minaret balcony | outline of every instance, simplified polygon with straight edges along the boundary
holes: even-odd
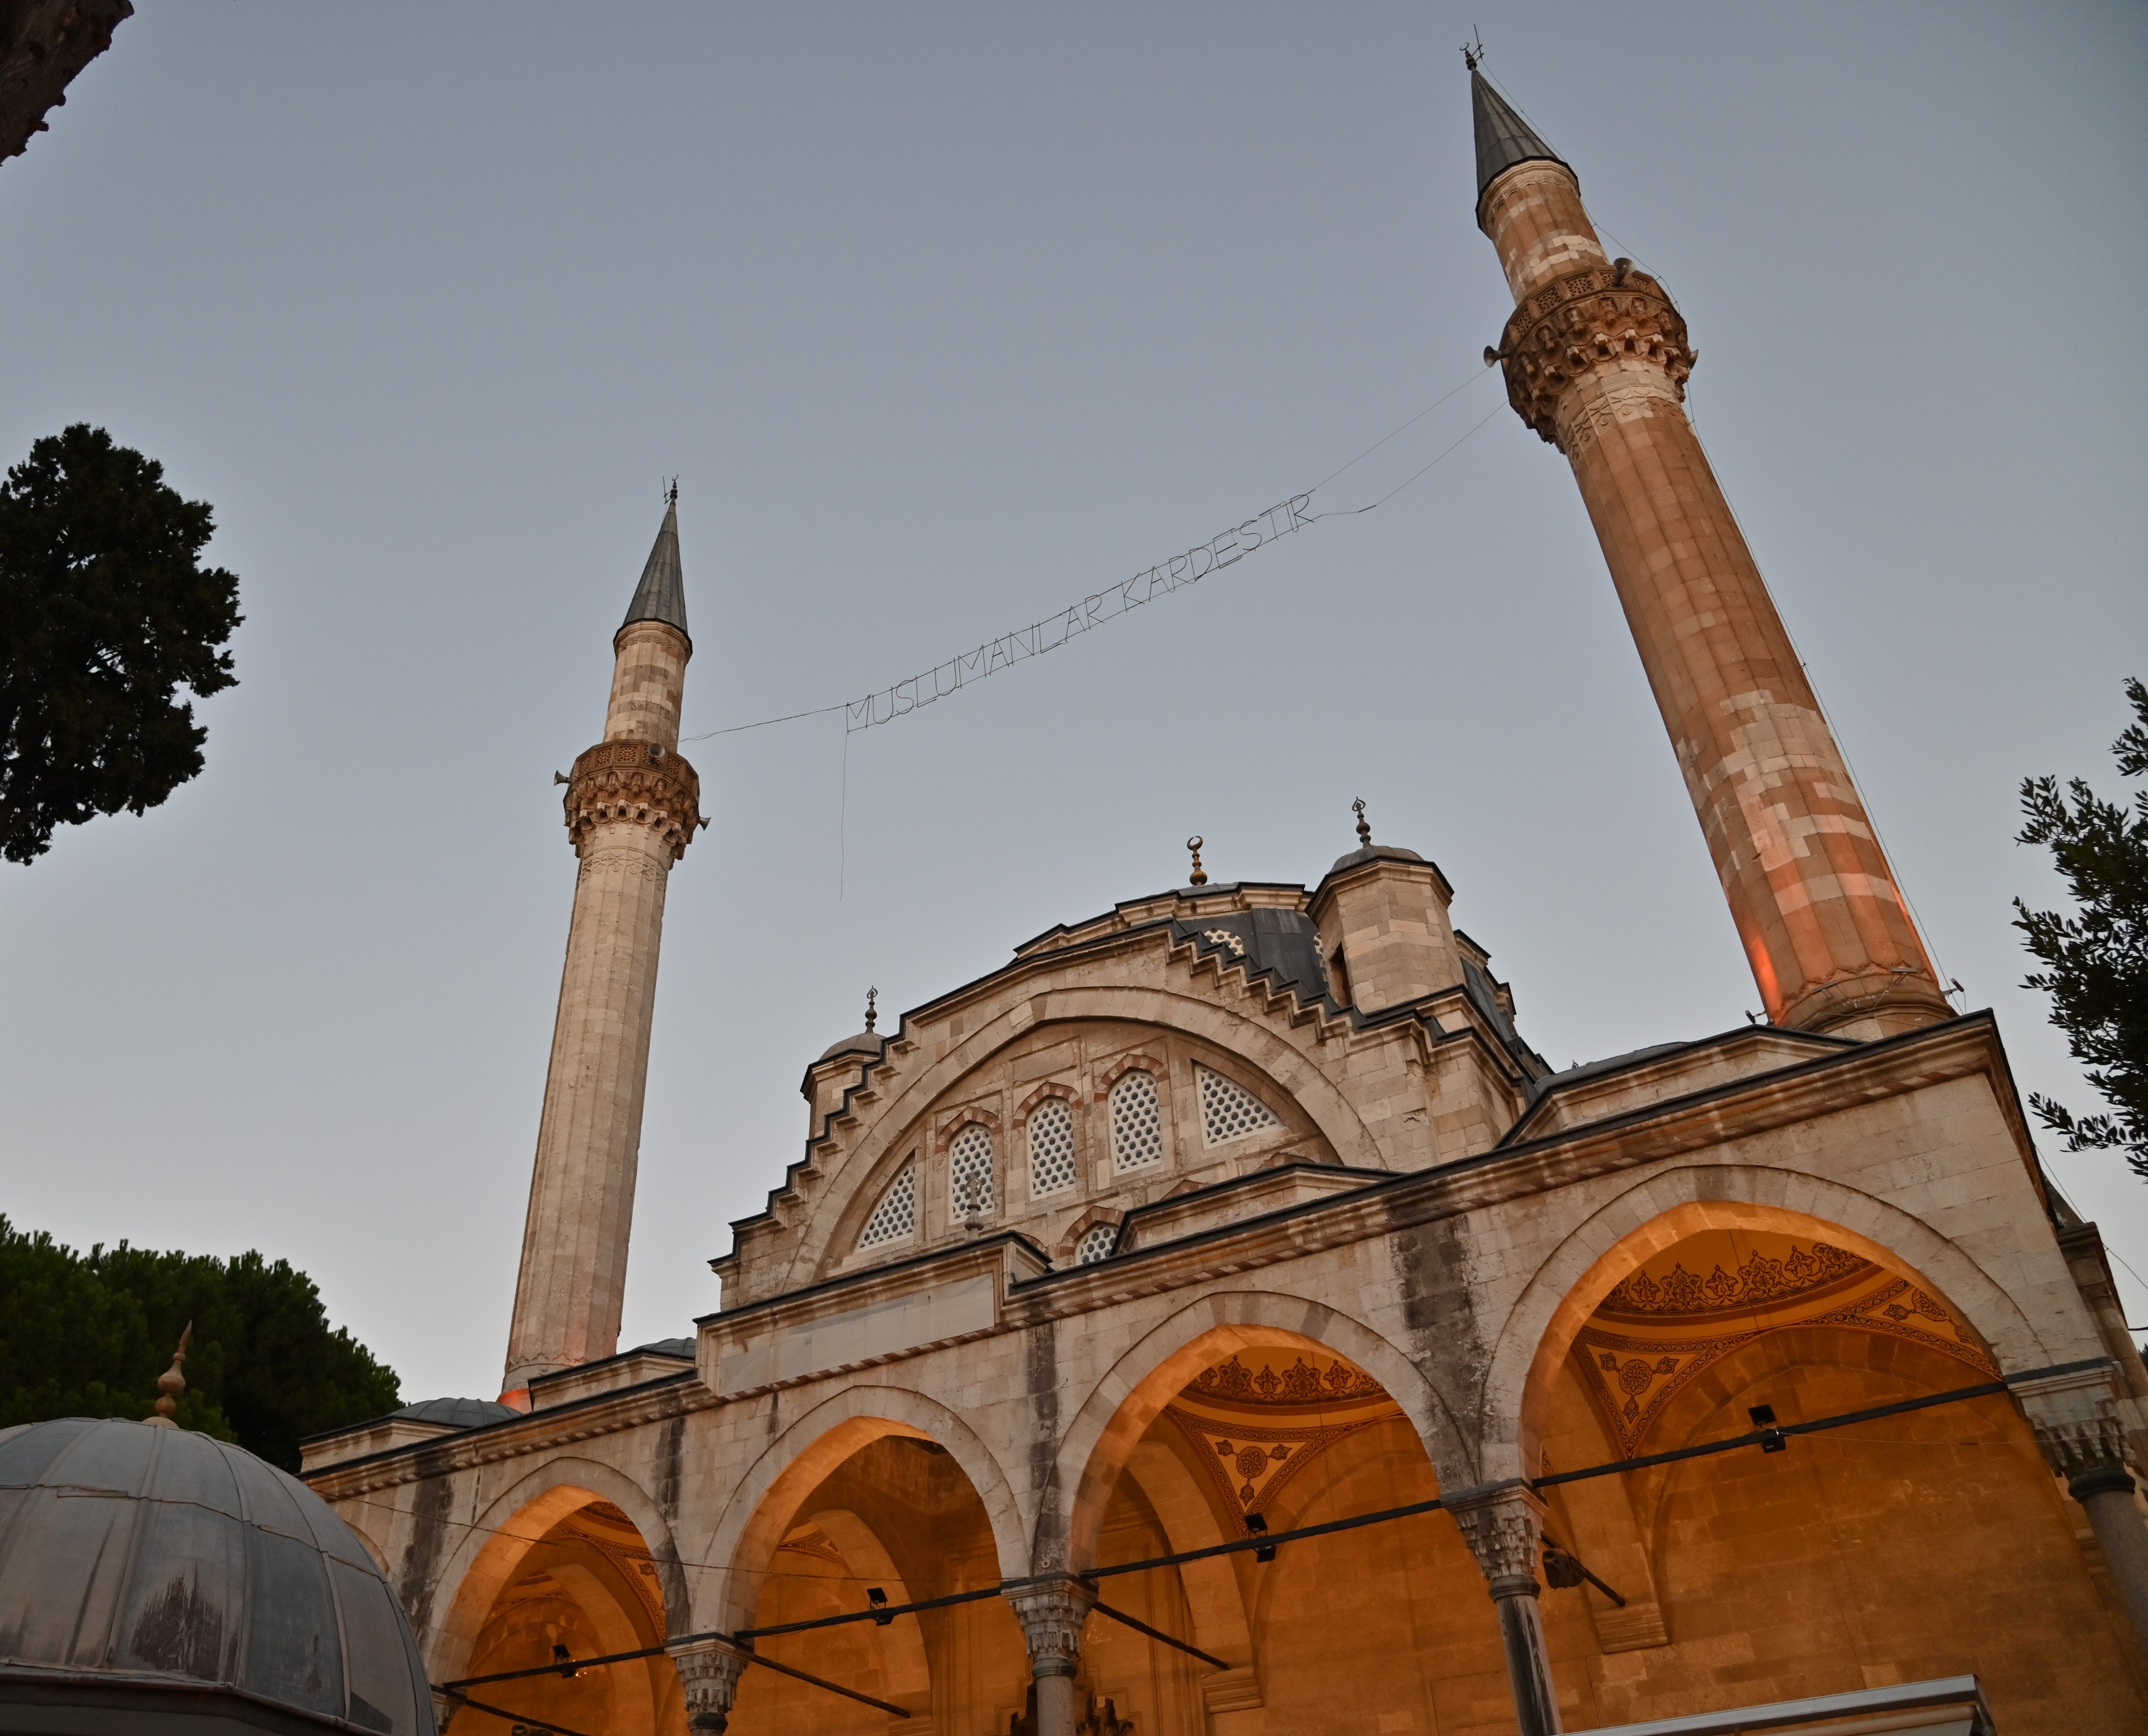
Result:
[[[672,860],[680,860],[695,831],[704,823],[698,805],[700,789],[697,772],[682,755],[654,741],[626,739],[605,741],[587,750],[575,760],[565,797],[565,815],[570,840],[579,855],[590,835],[600,825],[624,824],[651,828],[670,845]]]

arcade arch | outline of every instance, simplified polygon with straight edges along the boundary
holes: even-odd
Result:
[[[1073,1574],[1090,1573],[1102,1602],[1211,1655],[1202,1660],[1095,1612],[1082,1623],[1076,1705],[1109,1704],[1145,1733],[1198,1736],[1222,1713],[1249,1713],[1248,1728],[1420,1728],[1428,1705],[1444,1728],[1452,1717],[1498,1724],[1512,1716],[1498,1618],[1478,1564],[1453,1518],[1434,1511],[1283,1544],[1266,1561],[1251,1551],[1117,1574],[1110,1568],[1227,1542],[1435,1500],[1442,1488],[1425,1437],[1453,1451],[1458,1439],[1420,1375],[1395,1347],[1358,1322],[1297,1297],[1241,1292],[1208,1298],[1159,1327],[1119,1361],[1077,1417],[1059,1464],[1074,1497],[1062,1533],[1040,1533],[1039,1555],[1054,1548]]]
[[[1342,1358],[1380,1384],[1412,1426],[1436,1471],[1454,1487],[1473,1482],[1472,1445],[1439,1395],[1399,1349],[1368,1326],[1321,1302],[1283,1292],[1237,1291],[1211,1293],[1158,1324],[1121,1356],[1093,1387],[1064,1435],[1031,1547],[1037,1572],[1080,1570],[1095,1562],[1097,1537],[1113,1487],[1129,1458],[1168,1403],[1203,1370],[1249,1346],[1292,1344]]]
[[[678,1585],[678,1568],[660,1525],[630,1481],[601,1466],[555,1464],[494,1504],[497,1524],[471,1534],[484,1538],[461,1577],[433,1678],[437,1681],[480,1677],[662,1646],[670,1628],[665,1584]],[[660,1654],[595,1669],[499,1682],[476,1691],[477,1698],[514,1717],[590,1731],[631,1729],[683,1734],[686,1727],[683,1691],[670,1660]],[[449,1728],[457,1733],[498,1728],[502,1718],[466,1705],[454,1710]],[[624,1507],[588,1485],[603,1483],[641,1507],[660,1543]]]
[[[997,1588],[1021,1566],[1003,1558],[1007,1543],[1019,1550],[1021,1531],[1006,1485],[990,1453],[959,1418],[916,1394],[857,1388],[808,1412],[774,1442],[732,1500],[709,1558],[730,1564],[720,1596],[725,1631],[754,1631],[756,1652],[906,1711],[938,1728],[997,1728],[1021,1707],[1028,1670],[1019,1626]],[[890,1714],[773,1670],[748,1668],[738,1679],[728,1707],[734,1727],[767,1736],[881,1736]],[[941,1608],[819,1628],[795,1637],[765,1631],[968,1592],[993,1594]]]
[[[1688,1237],[1708,1231],[1822,1240],[1874,1264],[1916,1279],[1930,1293],[1947,1295],[2002,1370],[2038,1367],[2061,1359],[2039,1336],[2013,1298],[1956,1245],[1908,1212],[1874,1197],[1819,1177],[1757,1167],[1695,1164],[1668,1167],[1624,1192],[1571,1230],[1546,1258],[1506,1317],[1488,1373],[1483,1397],[1483,1475],[1488,1479],[1525,1475],[1534,1455],[1533,1435],[1553,1381],[1581,1327],[1606,1296],[1661,1252]]]
[[[500,1594],[519,1573],[526,1557],[560,1524],[580,1509],[601,1503],[617,1511],[641,1541],[660,1607],[668,1613],[684,1614],[689,1597],[676,1548],[660,1509],[632,1478],[602,1463],[570,1455],[550,1460],[494,1498],[462,1533],[436,1583],[453,1589],[447,1614],[433,1631],[425,1660],[434,1683],[459,1680],[477,1673],[470,1666],[479,1633]]]
[[[1588,1697],[1592,1723],[1618,1723],[1674,1691],[1699,1704],[1793,1699],[1876,1685],[1866,1666],[1901,1670],[1906,1632],[1919,1678],[1976,1673],[1991,1685],[2000,1727],[2050,1732],[2140,1728],[2142,1704],[2111,1705],[2089,1684],[2125,1677],[2125,1617],[2081,1569],[2086,1522],[2047,1468],[2033,1430],[2006,1393],[1992,1393],[1756,1446],[1573,1482],[1543,1483],[1543,1532],[1624,1599],[1618,1604],[1592,1583],[1543,1593],[1549,1668],[1563,1702]],[[1915,1222],[1869,1201],[1859,1229],[1763,1200],[1677,1199],[1586,1262],[1565,1296],[1516,1310],[1549,1321],[1528,1378],[1519,1429],[1531,1476],[1541,1478],[1750,1435],[1757,1427],[1842,1417],[1989,1383],[2002,1371],[1995,1342],[2025,1332],[2019,1312],[1957,1248],[1904,1233]],[[1644,1668],[1608,1670],[1595,1660],[1629,1651],[1654,1653]],[[1884,1227],[1919,1248],[1914,1265],[1870,1232]],[[1975,1312],[1932,1273],[1964,1278]],[[1603,1249],[1586,1226],[1575,1242]]]

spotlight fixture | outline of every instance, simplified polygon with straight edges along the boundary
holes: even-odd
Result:
[[[565,1644],[555,1643],[552,1647],[552,1655],[562,1677],[570,1679],[575,1678],[580,1672],[574,1665],[570,1650]]]
[[[1776,1414],[1772,1406],[1764,1403],[1749,1408],[1749,1417],[1760,1433],[1760,1444],[1764,1453],[1777,1453],[1785,1450],[1788,1443],[1785,1433],[1776,1424]]]
[[[1270,1528],[1264,1516],[1257,1512],[1246,1516],[1245,1523],[1247,1533],[1258,1537],[1265,1537]],[[1252,1552],[1257,1563],[1270,1563],[1276,1558],[1278,1546],[1269,1542],[1258,1547]]]
[[[884,1610],[890,1601],[885,1588],[876,1587],[868,1588],[866,1593],[869,1608],[876,1611]],[[875,1625],[883,1627],[890,1625],[894,1618],[891,1614],[876,1614],[874,1618]]]

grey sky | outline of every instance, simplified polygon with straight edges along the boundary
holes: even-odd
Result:
[[[210,703],[208,772],[147,818],[99,820],[0,878],[0,1211],[63,1237],[288,1255],[418,1396],[496,1391],[574,873],[550,775],[600,733],[610,644],[675,473],[694,643],[687,734],[855,697],[1148,565],[1309,485],[1459,382],[1459,395],[1320,494],[1316,508],[1355,508],[1390,489],[1499,404],[1480,357],[1511,305],[1474,223],[1463,37],[1481,24],[1494,74],[1578,173],[1598,221],[1677,295],[1702,354],[1691,404],[1945,970],[2000,1014],[2020,1083],[2087,1101],[2024,971],[2007,901],[2054,896],[2043,861],[2010,841],[2023,774],[2084,772],[2108,790],[2125,675],[2148,673],[2139,311],[2148,273],[2148,16],[2136,7],[645,7],[286,6],[148,0],[23,157],[0,166],[1,460],[74,419],[103,424],[218,509],[216,556],[243,577],[238,689]],[[801,1151],[803,1066],[858,1021],[869,982],[896,1011],[991,969],[1034,932],[1181,881],[1193,830],[1217,877],[1312,881],[1352,844],[1350,799],[1454,881],[1457,917],[1516,987],[1523,1032],[1556,1066],[1737,1025],[1757,998],[1568,467],[1506,412],[1376,514],[1327,521],[1056,654],[851,744],[827,717],[692,745],[713,823],[671,881],[625,1342],[680,1332],[717,1299],[705,1264]],[[2148,1192],[2119,1163],[2046,1155],[2118,1254],[2148,1273]]]

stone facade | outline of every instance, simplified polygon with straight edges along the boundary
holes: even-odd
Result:
[[[584,863],[509,1367],[525,1409],[472,1427],[364,1425],[307,1443],[307,1474],[391,1570],[456,1730],[941,1732],[942,1736],[1551,1732],[1973,1675],[2006,1733],[2136,1730],[2148,1722],[2148,1533],[2133,1474],[2148,1443],[2148,1390],[2091,1227],[2072,1221],[2045,1182],[1990,1017],[1947,1016],[1802,683],[1767,601],[1678,405],[1684,327],[1645,282],[1638,312],[1542,397],[1508,358],[1518,404],[1573,457],[1764,986],[1787,1021],[1553,1073],[1519,1035],[1513,995],[1449,912],[1456,893],[1432,862],[1367,835],[1317,883],[1197,884],[1130,901],[1023,943],[1004,968],[831,1049],[805,1071],[805,1149],[716,1260],[724,1304],[685,1338],[614,1352],[662,878],[698,820],[691,772],[675,761],[685,620],[622,630],[614,724],[570,780],[568,817]],[[1603,263],[1566,170],[1507,113],[1481,211],[1519,298],[1558,298]],[[616,885],[591,876],[607,851],[634,864]]]

